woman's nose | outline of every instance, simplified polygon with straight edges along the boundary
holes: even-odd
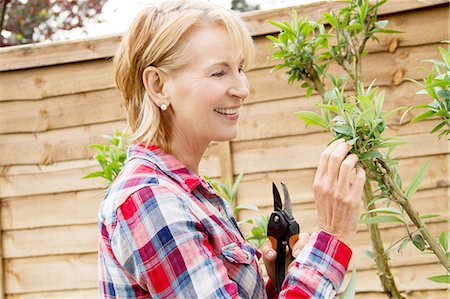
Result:
[[[234,84],[230,90],[231,95],[239,98],[243,100],[248,97],[249,93],[249,83],[247,78],[245,74],[240,74],[239,77],[234,80]]]

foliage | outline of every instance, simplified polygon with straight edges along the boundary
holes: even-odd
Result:
[[[431,131],[431,133],[438,133],[438,137],[441,138],[442,136],[450,134],[450,45],[447,49],[439,48],[442,60],[432,59],[424,60],[423,62],[432,63],[432,68],[423,80],[423,84],[413,80],[411,80],[417,83],[423,88],[418,94],[426,94],[434,100],[429,105],[421,105],[413,106],[412,108],[418,108],[427,110],[413,119],[412,123],[418,122],[433,117],[440,119],[440,122]]]
[[[231,3],[231,9],[237,11],[244,12],[256,10],[259,10],[260,8],[259,4],[255,5],[248,4],[246,0],[232,0]]]
[[[419,250],[433,252],[448,271],[449,267],[446,253],[422,220],[440,215],[419,215],[412,205],[411,200],[423,179],[427,166],[423,165],[410,185],[404,190],[397,168],[397,161],[391,152],[405,141],[383,136],[388,118],[395,112],[406,108],[401,106],[390,111],[383,111],[384,91],[374,86],[374,81],[365,89],[362,76],[362,57],[368,54],[364,50],[366,43],[369,39],[378,40],[377,33],[399,33],[387,28],[388,20],[378,20],[377,8],[388,0],[383,0],[370,4],[368,0],[344,0],[348,5],[339,10],[324,14],[324,18],[316,22],[303,18],[299,19],[294,9],[291,14],[291,22],[270,22],[280,30],[278,36],[268,36],[275,51],[270,58],[281,62],[274,66],[274,70],[286,69],[287,80],[291,84],[298,81],[305,90],[308,97],[316,90],[322,98],[322,102],[315,107],[319,113],[311,111],[299,111],[294,114],[306,124],[319,126],[333,135],[333,139],[344,138],[352,147],[351,152],[359,156],[359,163],[365,170],[369,181],[375,181],[379,187],[373,193],[371,189],[365,191],[368,209],[362,216],[361,222],[372,225],[388,222],[396,222],[404,224],[406,235],[401,241],[413,243]],[[448,123],[448,75],[445,71],[448,65],[448,55],[441,50],[444,63],[433,60],[428,60],[434,64],[433,72],[424,80],[424,90],[437,101],[425,107],[415,107],[431,109],[425,116],[437,116],[442,118],[442,123]],[[344,73],[332,73],[327,69],[331,62],[337,63]],[[374,203],[384,201],[385,207],[375,208]],[[388,256],[386,252],[379,252],[375,257]],[[387,260],[376,260],[380,263],[388,264]],[[410,229],[411,222],[416,226],[415,230]],[[433,128],[433,132],[443,127]],[[370,188],[370,184],[366,184],[366,189]],[[352,89],[347,86],[350,81]],[[331,84],[331,89],[325,90]],[[326,29],[327,22],[330,29]]]
[[[267,232],[268,216],[258,216],[254,221],[251,219],[247,219],[239,221],[238,224],[240,226],[245,223],[252,224],[257,223],[252,227],[250,235],[245,238],[258,248],[262,246],[267,239]],[[236,179],[233,184],[229,176],[226,177],[225,183],[212,179],[208,177],[205,177],[210,183],[219,196],[225,199],[233,206],[235,201],[237,190],[243,174],[242,172]],[[233,214],[236,218],[240,210],[249,210],[258,211],[258,209],[255,205],[249,204],[240,204],[233,208]]]
[[[108,185],[112,184],[115,179],[122,169],[126,159],[126,153],[128,145],[127,135],[117,131],[110,135],[103,135],[103,138],[107,140],[109,144],[107,145],[93,144],[88,147],[97,149],[98,153],[93,157],[101,166],[102,170],[90,173],[82,178],[88,178],[103,177],[108,181]]]
[[[51,40],[55,33],[60,30],[70,30],[76,28],[83,28],[88,20],[98,22],[99,18],[98,16],[107,0],[74,0],[70,1],[66,0],[2,0],[1,4],[0,21],[0,46],[7,46],[37,42],[41,42],[45,40]],[[7,32],[10,33],[9,37]]]

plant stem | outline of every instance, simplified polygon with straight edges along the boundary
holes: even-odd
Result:
[[[382,177],[383,182],[389,189],[394,201],[401,205],[408,215],[422,236],[427,242],[430,248],[435,254],[439,261],[444,267],[449,274],[450,272],[450,262],[445,253],[443,249],[438,242],[422,219],[417,211],[413,206],[411,202],[405,195],[403,191],[398,186],[393,178],[393,172],[389,164],[381,160],[377,160],[380,162],[381,166],[386,172]]]
[[[369,233],[372,242],[372,246],[374,254],[374,258],[378,271],[378,275],[380,279],[383,286],[384,291],[389,298],[405,298],[400,293],[397,287],[389,266],[388,257],[382,243],[381,235],[379,229],[378,224],[368,224]],[[371,202],[373,198],[373,194],[371,186],[369,181],[366,181],[364,189],[364,203],[366,211],[372,210],[376,207]],[[369,217],[374,217],[377,215],[374,213],[369,213]]]

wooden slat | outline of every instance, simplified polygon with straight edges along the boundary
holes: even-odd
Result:
[[[425,278],[442,273],[442,266],[433,264],[428,265],[420,265],[400,267],[391,269],[397,285],[401,291],[408,291],[406,292],[425,290],[442,290],[445,286],[430,281]],[[374,270],[365,270],[357,272],[356,280],[364,283],[356,283],[356,292],[380,292],[382,289],[379,279]],[[346,280],[349,279],[350,275],[346,275]],[[364,298],[370,298],[368,297],[363,297]]]
[[[97,273],[97,253],[91,253],[89,254],[84,254],[40,257],[19,259],[9,259],[5,261],[6,287],[6,294],[54,291],[60,290],[83,289],[94,288],[98,286]]]
[[[246,20],[251,32],[255,36],[268,34],[274,32],[273,26],[268,23],[269,20],[284,21],[290,21],[289,13],[291,12],[292,8],[296,9],[299,16],[308,16],[309,19],[314,20],[320,19],[323,15],[323,13],[329,11],[329,1],[324,1],[293,7],[276,9],[259,12],[250,12],[244,15],[244,19]],[[426,2],[410,0],[392,0],[380,7],[379,13],[380,15],[389,14],[427,7],[447,3],[450,1],[446,0],[431,0]],[[343,6],[344,3],[334,2],[332,6],[336,9]]]
[[[74,40],[53,42],[49,44],[45,43],[31,44],[5,48],[0,48],[0,71],[5,71],[44,66],[90,60],[112,57],[114,54],[121,40],[121,34],[113,34],[113,35]]]
[[[90,289],[58,291],[48,292],[39,292],[16,294],[11,294],[6,296],[6,299],[37,299],[41,298],[56,299],[99,299],[99,292],[98,288],[88,288]]]
[[[407,296],[408,299],[422,299],[426,298],[435,299],[448,299],[448,290],[444,289],[443,289],[438,290],[411,291],[409,290],[404,292]],[[375,299],[386,299],[386,295],[385,293],[381,291],[377,293],[373,292],[357,293],[355,297],[357,299],[368,299],[366,298]]]
[[[83,253],[95,253],[98,248],[98,236],[99,234],[97,222],[92,224],[64,226],[32,229],[7,231],[3,232],[4,258],[32,257],[37,256]]]
[[[0,158],[0,165],[41,164],[50,164],[61,161],[82,159],[92,157],[97,151],[88,147],[91,144],[103,144],[107,142],[100,136],[110,134],[114,131],[123,131],[127,125],[122,121],[115,122],[96,124],[95,125],[81,126],[39,133],[24,133],[3,135],[0,144],[0,150],[3,154]],[[28,150],[31,144],[33,144],[33,151]]]
[[[45,67],[14,71],[5,72],[0,75],[0,101],[17,100],[36,100],[59,95],[64,95],[89,91],[106,89],[114,87],[112,64],[110,60],[93,60],[95,61],[82,62],[74,64],[49,66]]]
[[[331,140],[328,134],[322,133],[320,134],[313,134],[280,138],[234,143],[232,149],[234,156],[234,170],[236,175],[242,172],[249,174],[252,173],[306,168],[315,168],[321,153],[325,148],[326,144]],[[400,129],[400,133],[396,133],[397,136],[401,135],[403,139],[412,142],[402,146],[401,150],[396,151],[397,155],[404,157],[444,154],[449,152],[448,144],[446,140],[439,140],[434,136],[427,133],[412,135],[402,135]],[[419,147],[418,144],[427,144],[427,147]]]
[[[56,299],[99,299],[99,292],[98,288],[88,288],[90,289],[58,291],[48,292],[39,292],[16,294],[7,295],[5,299],[33,299],[46,298],[51,299],[49,298]]]
[[[320,127],[311,126],[306,129],[303,122],[294,116],[294,112],[302,110],[311,110],[314,105],[320,103],[321,99],[317,94],[310,98],[302,97],[291,98],[273,101],[250,103],[243,106],[240,112],[239,129],[239,133],[237,137],[234,141],[241,141],[268,138],[287,136],[299,134],[316,133],[321,131]],[[385,98],[384,111],[389,111],[397,107],[431,103],[431,99],[425,95],[414,95],[421,88],[412,82],[406,82],[397,87],[385,87]],[[396,129],[405,110],[400,110],[388,119],[387,123],[392,129]],[[415,116],[423,112],[423,109],[418,109],[410,112],[404,117],[403,124],[407,124]],[[430,130],[434,126],[430,123],[426,125],[419,123],[410,126],[418,127],[423,126],[429,126]]]
[[[85,190],[103,188],[106,181],[100,178],[82,180],[81,178],[87,174],[99,170],[98,162],[91,160],[82,160],[80,161],[72,161],[56,163],[52,165],[29,166],[22,166],[6,167],[0,168],[0,198],[7,197],[23,196]],[[220,157],[217,152],[217,147],[213,145],[208,149],[199,166],[199,171],[201,175],[207,175],[214,178],[220,176]]]
[[[418,68],[427,66],[420,62],[425,59],[436,58],[440,57],[437,48],[443,44],[428,44],[423,46],[399,48],[394,53],[384,52],[374,53],[363,58],[363,77],[366,85],[370,84],[373,80],[376,80],[376,85],[383,86],[399,85],[408,78],[420,80],[426,75],[425,71]],[[270,67],[252,71],[247,74],[250,84],[250,95],[245,103],[251,103],[278,99],[299,97],[305,95],[305,90],[301,88],[299,83],[294,83],[288,86],[283,69],[272,73]],[[335,64],[331,64],[328,71],[333,74],[341,74],[342,72],[339,66]],[[270,65],[275,65],[272,61]]]
[[[394,52],[400,47],[406,47],[430,44],[434,44],[447,39],[448,35],[449,7],[445,5],[441,5],[421,10],[417,10],[382,16],[380,19],[388,20],[390,25],[387,27],[403,32],[395,34],[378,34],[379,42],[375,41],[369,40],[366,46],[366,51],[370,53],[379,52]],[[273,62],[268,61],[267,58],[272,52],[272,42],[264,36],[258,36],[254,38],[256,49],[255,61],[253,67],[256,68],[262,68],[272,66]],[[330,43],[335,39],[331,38]],[[422,26],[417,26],[418,22]],[[441,30],[436,30],[437,27]]]
[[[300,205],[301,208],[314,207],[314,198],[312,190],[313,181],[316,170],[314,167],[309,169],[300,169],[250,174],[244,174],[238,189],[238,195],[242,203],[248,203],[253,204],[261,208],[269,208],[273,207],[272,189],[271,182],[284,182],[289,188],[293,205]],[[430,165],[419,190],[424,190],[449,186],[450,182],[448,164],[450,155],[436,155],[438,156],[416,157],[399,160],[399,171],[403,181],[403,185],[407,186],[414,176],[419,166],[426,160],[430,159]]]
[[[102,123],[116,121],[125,119],[125,112],[121,105],[122,101],[121,97],[117,89],[106,89],[104,90],[94,91],[47,98],[39,101],[16,101],[0,102],[0,111],[5,112],[0,114],[0,133],[33,132],[39,132],[62,128],[78,126],[82,124]]]
[[[420,191],[414,200],[414,205],[420,213],[431,214],[441,214],[446,212],[449,206],[446,201],[448,189],[446,188],[440,188],[435,191]],[[318,229],[317,222],[317,212],[315,206],[311,204],[306,207],[302,205],[293,205],[293,215],[301,227],[301,230],[310,233]],[[384,223],[380,225],[380,229],[384,231],[387,236],[384,240],[386,242],[397,240],[399,236],[404,236],[404,225],[397,223]],[[273,206],[260,208],[257,212],[249,210],[241,210],[239,220],[254,219],[260,215],[269,215],[273,210]],[[354,241],[355,246],[368,244],[367,227],[366,225],[360,224],[358,228],[358,233]],[[433,232],[437,235],[441,232],[446,230],[447,223],[441,217],[428,219],[427,222],[431,227],[435,226],[440,229]],[[246,235],[249,231],[251,225],[246,225],[242,227]]]
[[[1,224],[3,230],[24,229],[28,229],[42,227],[58,226],[94,223],[97,221],[97,211],[100,203],[105,194],[105,189],[94,189],[92,190],[52,194],[25,196],[26,197],[6,198],[2,199],[1,204]],[[36,211],[47,211],[51,206],[51,213],[43,212],[36,213]]]

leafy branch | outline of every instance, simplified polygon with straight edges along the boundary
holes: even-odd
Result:
[[[366,211],[360,221],[368,224],[374,251],[374,257],[385,292],[392,298],[401,298],[389,269],[388,254],[384,249],[378,226],[379,223],[392,222],[402,223],[407,233],[402,246],[410,240],[420,251],[432,251],[449,274],[448,249],[435,238],[411,203],[411,199],[422,181],[427,165],[422,166],[412,183],[404,191],[397,167],[397,160],[391,155],[394,149],[405,142],[396,138],[388,138],[383,136],[387,120],[393,113],[406,107],[399,107],[387,112],[383,111],[384,91],[374,87],[374,81],[365,89],[362,76],[362,57],[368,54],[364,50],[368,40],[378,40],[377,33],[398,33],[399,31],[387,29],[388,20],[378,20],[377,8],[388,0],[381,0],[372,5],[366,0],[344,0],[349,5],[339,10],[324,14],[324,18],[315,23],[304,18],[299,18],[293,9],[290,22],[270,22],[280,30],[277,37],[267,36],[273,43],[274,52],[270,58],[283,61],[274,66],[274,70],[285,69],[289,84],[298,81],[305,90],[308,98],[315,90],[322,98],[322,103],[316,105],[320,113],[309,111],[299,111],[294,114],[308,125],[320,126],[331,133],[334,139],[343,138],[352,146],[351,152],[359,156],[360,164],[367,173],[368,181],[365,188],[365,203]],[[436,100],[431,104],[414,108],[429,108],[427,112],[422,115],[422,119],[433,116],[442,117],[442,122],[432,130],[437,131],[448,123],[448,72],[444,73],[442,69],[447,70],[449,56],[445,54],[444,62],[430,61],[434,64],[433,73],[426,78],[424,90]],[[337,63],[346,75],[329,73],[329,65],[333,62]],[[375,208],[374,203],[384,199],[387,208]],[[372,193],[370,181],[375,183],[379,187]],[[351,82],[353,87],[351,91],[346,90],[347,82]],[[413,233],[409,228],[411,223],[417,227]]]

